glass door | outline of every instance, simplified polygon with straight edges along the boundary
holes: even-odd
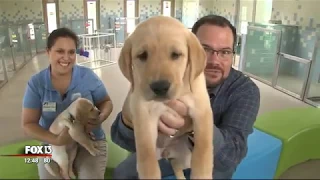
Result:
[[[242,51],[240,58],[241,67],[240,65],[241,72],[242,71],[250,76],[255,78],[272,86],[274,83],[276,68],[279,49],[280,47],[281,31],[269,29],[258,27],[250,27],[249,25],[247,34],[242,36],[244,39],[242,42]]]
[[[46,51],[46,42],[48,34],[48,32],[46,28],[45,24],[41,23],[36,23],[34,24],[35,36],[35,40],[36,52],[38,53]]]
[[[30,37],[30,30],[28,24],[24,24],[21,26],[22,30],[22,40],[24,52],[26,62],[27,61],[28,61],[32,59],[32,41]]]
[[[22,26],[20,25],[13,25],[9,26],[9,37],[11,41],[11,49],[13,58],[11,63],[9,60],[7,67],[8,65],[8,69],[13,70],[11,71],[16,71],[22,68],[26,62],[25,56],[24,54],[24,50],[22,34]]]
[[[315,51],[313,60],[311,62],[311,67],[308,80],[306,91],[304,98],[304,101],[314,106],[319,107],[320,107],[320,51],[319,42],[317,42],[315,47]]]
[[[305,92],[306,85],[311,61],[306,59],[301,58],[287,54],[283,53],[280,53],[278,65],[277,70],[276,80],[275,84],[275,88],[280,90],[286,93],[299,99],[303,99],[303,96]]]
[[[3,31],[1,30],[5,29],[4,27],[0,27],[0,89],[6,82],[7,84],[8,78],[6,67],[6,65],[4,57],[4,54],[6,49],[5,45],[6,41],[5,41],[8,34],[3,34]]]
[[[29,34],[31,49],[31,55],[33,58],[36,54],[36,48],[35,33],[34,25],[35,24],[32,23],[28,24],[29,30]]]

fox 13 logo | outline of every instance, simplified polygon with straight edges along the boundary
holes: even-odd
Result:
[[[39,163],[39,157],[43,157],[44,159],[43,158],[44,163],[49,163],[51,162],[52,148],[51,146],[45,146],[39,145],[41,146],[25,146],[25,163],[28,164],[35,163]]]

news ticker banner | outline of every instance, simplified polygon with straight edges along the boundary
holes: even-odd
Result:
[[[36,164],[40,162],[39,158],[44,160],[42,161],[45,163],[49,163],[51,162],[52,152],[52,147],[47,145],[26,145],[24,148],[24,153],[20,154],[0,154],[0,157],[17,157],[24,158],[24,163],[28,164],[32,164],[34,163]]]

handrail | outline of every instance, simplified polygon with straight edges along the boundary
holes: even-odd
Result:
[[[311,62],[311,60],[306,59],[295,56],[280,52],[279,55],[287,59],[302,63],[307,64]]]

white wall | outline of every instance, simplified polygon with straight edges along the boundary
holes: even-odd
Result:
[[[260,23],[268,23],[271,18],[272,10],[272,6],[273,0],[257,0],[256,9],[256,13],[255,22]]]
[[[212,0],[213,2],[213,14],[220,15],[226,18],[233,24],[235,23],[235,10],[236,0]]]
[[[11,22],[12,23],[28,21],[43,21],[43,19],[42,2],[31,0],[9,0],[3,1],[5,0],[0,0],[0,5],[1,9],[0,14],[0,23],[7,23]]]

